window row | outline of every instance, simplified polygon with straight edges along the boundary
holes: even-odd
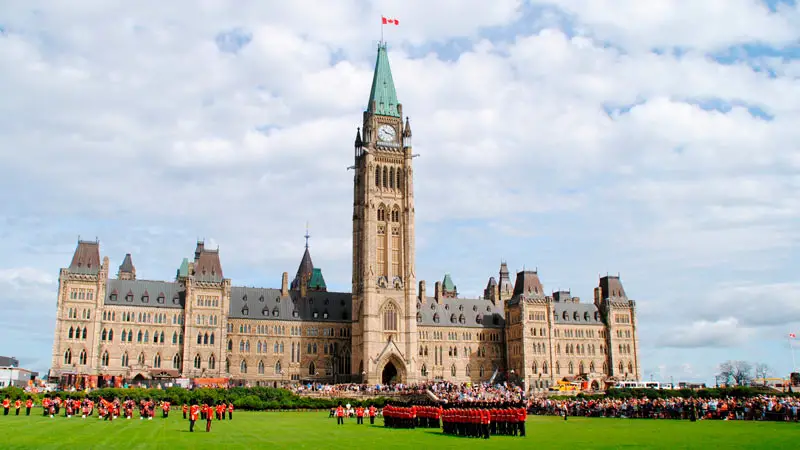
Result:
[[[68,334],[67,338],[70,339],[87,340],[87,328],[80,328],[82,327],[73,328],[71,325],[67,334]]]
[[[205,332],[206,333],[198,332],[196,341],[197,345],[215,345],[215,333],[213,332],[209,333]]]
[[[88,300],[94,300],[94,289],[75,288],[71,288],[69,298],[75,300],[75,299]]]
[[[215,315],[195,314],[195,324],[202,326],[215,326],[219,324],[219,316]]]
[[[91,309],[82,309],[70,307],[67,311],[67,319],[78,319],[78,315],[80,311],[80,319],[87,320],[91,319]]]
[[[420,369],[420,375],[423,377],[428,377],[429,373],[426,365],[423,364]],[[472,377],[472,372],[471,365],[468,364],[464,370],[464,377]],[[457,369],[455,364],[450,365],[450,377],[457,377]],[[482,378],[486,377],[487,371],[482,365],[479,369],[479,377]]]
[[[151,335],[149,330],[137,330],[137,334],[131,329],[127,330],[123,329],[121,335],[121,342],[126,343],[150,343]],[[158,330],[152,332],[152,343],[157,344],[166,344],[167,342],[164,331],[156,331]],[[184,338],[182,333],[173,332],[171,343],[175,345],[182,345]],[[110,341],[113,336],[113,330],[109,330]]]
[[[375,186],[391,189],[400,189],[402,185],[402,169],[398,167],[386,166],[378,165],[375,170]]]
[[[575,338],[595,338],[595,330],[573,329],[554,329],[554,337]],[[605,338],[605,334],[604,330],[598,330],[598,338]]]
[[[198,295],[196,298],[196,303],[195,303],[197,307],[218,307],[220,303],[220,296]]]

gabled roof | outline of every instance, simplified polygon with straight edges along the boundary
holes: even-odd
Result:
[[[99,242],[95,241],[79,241],[71,262],[69,268],[70,272],[85,274],[97,274],[100,268]]]
[[[501,328],[505,326],[503,303],[493,304],[490,300],[484,299],[451,298],[443,297],[438,302],[432,297],[427,297],[424,304],[418,301],[416,317],[418,326],[432,326],[478,328]]]
[[[514,288],[513,295],[518,296],[524,294],[529,297],[537,296],[544,297],[543,287],[536,271],[525,270],[517,273],[516,282]]]
[[[329,322],[350,322],[352,318],[352,297],[350,293],[309,291],[305,297],[301,297],[298,291],[290,291],[289,296],[281,296],[280,289],[231,286],[229,318],[242,318],[260,320],[306,321]]]
[[[385,43],[381,43],[378,48],[378,52],[375,66],[372,85],[368,104],[367,111],[377,115],[396,117],[401,117],[398,108],[398,101],[390,67]]]
[[[104,304],[108,306],[139,306],[178,309],[183,308],[185,301],[185,291],[181,284],[174,282],[143,280],[126,280],[108,279]]]

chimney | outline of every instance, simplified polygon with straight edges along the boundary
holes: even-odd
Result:
[[[439,303],[441,299],[441,283],[442,282],[439,281],[435,282],[435,288],[434,297],[436,302]]]
[[[281,289],[281,296],[284,297],[288,296],[288,272],[283,272],[282,276]]]
[[[426,300],[426,283],[424,280],[420,280],[422,281],[419,281],[419,301],[424,304]]]

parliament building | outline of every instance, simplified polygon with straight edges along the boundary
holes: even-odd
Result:
[[[136,381],[217,380],[242,385],[278,385],[296,382],[413,383],[441,379],[459,382],[499,380],[521,381],[529,391],[542,391],[562,380],[583,382],[598,390],[611,381],[640,379],[635,301],[629,299],[617,275],[601,277],[589,303],[564,290],[547,294],[537,271],[525,270],[512,275],[503,262],[496,277],[491,276],[481,298],[461,298],[449,273],[431,286],[417,279],[415,260],[415,207],[411,126],[396,95],[385,44],[379,46],[368,106],[354,141],[352,292],[329,292],[320,268],[313,263],[307,244],[294,278],[284,271],[280,288],[237,287],[224,275],[220,251],[197,243],[193,257],[184,258],[171,281],[138,280],[131,254],[124,255],[115,275],[96,241],[79,241],[69,266],[60,270],[56,320],[50,380],[82,386],[113,385]]]

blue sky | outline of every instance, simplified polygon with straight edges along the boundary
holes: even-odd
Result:
[[[0,233],[5,251],[0,252],[0,354],[17,356],[26,366],[45,372],[50,362],[58,270],[68,264],[78,238],[98,238],[114,269],[130,251],[140,279],[169,279],[199,237],[220,248],[225,275],[238,284],[278,287],[282,271],[295,271],[301,255],[306,222],[310,222],[312,254],[331,288],[350,289],[351,144],[368,95],[381,14],[400,19],[400,26],[385,28],[398,95],[414,129],[417,215],[417,275],[431,283],[450,273],[464,296],[478,296],[504,259],[512,270],[537,267],[547,290],[568,289],[589,302],[599,274],[620,273],[628,294],[638,302],[642,362],[645,378],[712,381],[716,364],[731,358],[766,363],[782,375],[792,366],[786,334],[800,331],[799,239],[800,235],[800,11],[795,1],[719,0],[696,1],[500,0],[419,1],[237,2],[142,1],[127,5],[78,0],[63,4],[29,0],[6,2],[0,12],[0,153]]]

